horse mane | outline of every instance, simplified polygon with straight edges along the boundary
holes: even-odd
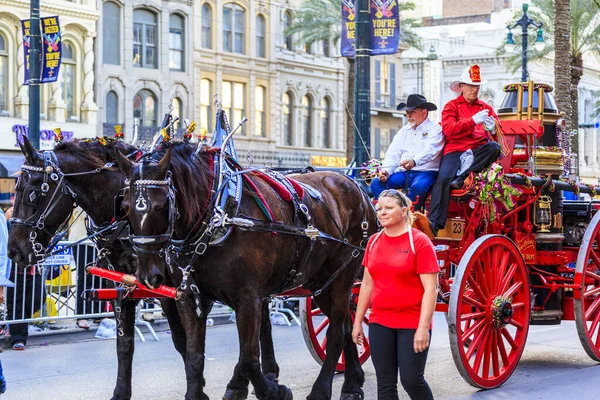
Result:
[[[127,155],[138,150],[137,147],[133,146],[121,141],[117,141],[111,138],[105,138],[99,139],[97,138],[92,140],[77,140],[59,143],[55,146],[54,150],[57,155],[61,157],[60,166],[63,170],[63,166],[69,164],[68,170],[76,170],[82,167],[93,169],[104,167],[106,163],[111,162],[116,163],[116,154],[117,149],[123,154]],[[110,169],[119,170],[116,164]]]
[[[177,207],[185,227],[195,224],[198,219],[205,213],[211,193],[211,186],[214,173],[212,168],[210,147],[203,145],[201,149],[193,159],[192,163],[192,157],[197,148],[195,145],[180,141],[174,141],[170,143],[171,150],[170,169],[172,176],[174,186],[177,190]]]

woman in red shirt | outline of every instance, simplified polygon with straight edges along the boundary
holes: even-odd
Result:
[[[426,400],[434,397],[424,377],[424,373],[430,340],[433,313],[435,309],[439,268],[433,244],[425,234],[411,227],[412,221],[411,202],[405,195],[393,188],[382,192],[379,197],[377,215],[383,230],[369,239],[363,261],[365,268],[360,291],[358,307],[352,334],[355,343],[362,344],[364,334],[361,321],[371,304],[369,332],[372,359],[376,371],[378,400],[398,399],[397,377],[399,372],[402,386],[412,399]]]

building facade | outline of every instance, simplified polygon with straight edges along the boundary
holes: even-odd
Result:
[[[433,49],[437,57],[435,61],[421,61],[428,55],[410,48],[404,55],[404,96],[415,91],[423,93],[441,107],[457,95],[448,88],[451,82],[459,79],[462,70],[469,65],[479,64],[484,82],[479,97],[497,109],[504,97],[503,87],[507,84],[521,81],[521,71],[509,72],[506,66],[506,55],[497,56],[497,48],[503,44],[506,39],[506,27],[515,12],[520,12],[523,1],[502,2],[494,0],[487,0],[482,6],[489,13],[480,15],[485,17],[485,21],[455,24],[457,18],[465,18],[464,15],[438,18],[436,24],[416,29],[423,39],[425,49]],[[578,88],[579,94],[579,176],[585,183],[600,184],[600,130],[596,126],[600,118],[594,114],[594,104],[600,89],[600,60],[587,55],[584,62],[584,73]],[[551,56],[541,60],[527,63],[531,80],[554,85],[554,61]],[[461,2],[458,0],[448,0],[449,3]]]
[[[61,128],[66,137],[82,138],[96,136],[97,112],[95,84],[95,60],[94,44],[97,37],[96,27],[100,14],[96,6],[96,0],[47,0],[41,3],[41,17],[58,15],[62,34],[62,62],[58,82],[41,85],[41,148],[50,148],[54,145],[52,129]],[[25,67],[24,60],[24,48],[21,27],[21,20],[29,19],[29,3],[6,0],[0,0],[0,155],[3,166],[2,172],[9,174],[21,165],[22,158],[16,142],[16,133],[26,133],[28,128],[29,103],[28,86],[23,84]]]

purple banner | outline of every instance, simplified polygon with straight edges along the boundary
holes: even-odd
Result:
[[[24,78],[24,83],[25,85],[29,84],[29,71],[30,65],[29,61],[30,55],[30,20],[22,20],[22,31],[23,35],[24,53],[24,61],[25,65]]]
[[[41,18],[41,31],[43,40],[42,45],[43,49],[42,54],[42,66],[41,83],[47,83],[57,81],[60,68],[62,44],[61,43],[61,34],[58,15],[51,17]]]
[[[371,19],[371,36],[370,41],[372,50],[371,55],[394,54],[397,52],[400,39],[400,24],[398,0],[371,0],[370,21]]]
[[[355,53],[355,0],[341,0],[342,10],[342,23],[341,46],[341,55],[344,57],[354,57]]]
[[[370,49],[372,49],[371,55],[394,54],[397,52],[400,40],[400,17],[399,13],[398,0],[371,0],[370,19]],[[341,0],[342,16],[341,53],[342,57],[354,57],[355,53],[356,5],[356,0]]]

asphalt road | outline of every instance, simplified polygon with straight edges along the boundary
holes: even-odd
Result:
[[[431,351],[426,372],[426,377],[437,399],[597,399],[600,386],[600,365],[590,359],[579,344],[574,323],[566,322],[558,326],[531,326],[526,348],[518,368],[505,385],[491,391],[479,391],[466,384],[457,372],[451,355],[444,315],[436,314]],[[116,377],[116,356],[114,340],[84,340],[76,342],[46,346],[30,346],[23,352],[7,350],[0,356],[8,383],[8,389],[1,400],[17,400],[59,399],[63,400],[98,399],[106,400],[110,398]],[[182,360],[171,345],[169,333],[159,333],[160,341],[136,342],[136,353],[134,359],[134,399],[161,400],[182,399],[185,392],[185,380]],[[296,399],[305,399],[320,368],[306,349],[299,326],[274,326],[274,332],[276,354],[281,368],[280,382],[290,386]],[[234,324],[209,327],[207,337],[206,392],[213,399],[221,398],[238,357],[237,333]],[[376,399],[376,386],[373,366],[368,360],[364,367],[366,375],[365,391],[366,399]],[[334,380],[334,399],[339,397],[343,376],[337,375]],[[401,391],[400,398],[409,398]]]

